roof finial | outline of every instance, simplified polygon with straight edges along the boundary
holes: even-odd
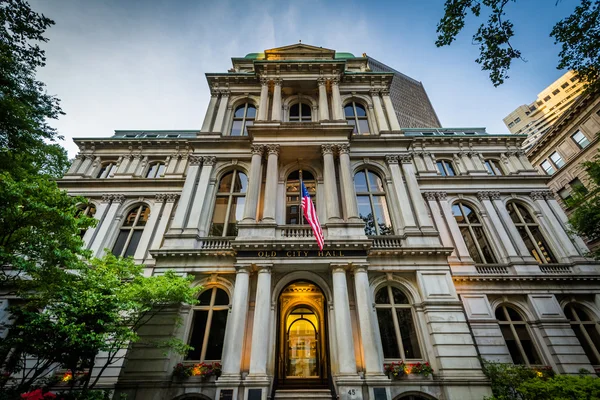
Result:
[[[302,43],[300,38],[299,43]]]

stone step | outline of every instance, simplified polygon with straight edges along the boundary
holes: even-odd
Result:
[[[288,399],[292,400],[303,399],[314,399],[331,400],[332,398],[331,391],[327,389],[286,389],[288,390],[277,389],[275,395],[275,400],[282,399]]]

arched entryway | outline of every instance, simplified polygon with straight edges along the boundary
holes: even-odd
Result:
[[[325,297],[321,289],[312,282],[302,280],[290,283],[281,291],[278,300],[277,359],[277,387],[313,387],[320,386],[324,388],[328,387],[328,380],[330,375],[329,364],[329,353],[327,339],[327,333]]]

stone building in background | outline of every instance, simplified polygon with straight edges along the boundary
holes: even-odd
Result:
[[[491,394],[478,357],[535,366],[548,365],[561,374],[600,366],[598,319],[600,315],[600,266],[583,256],[587,250],[581,239],[567,236],[566,215],[546,185],[549,177],[538,174],[520,149],[525,135],[491,135],[482,128],[460,129],[440,128],[420,83],[415,98],[400,89],[397,102],[392,98],[397,72],[376,72],[374,60],[300,43],[232,59],[233,68],[228,72],[206,74],[212,96],[200,131],[116,131],[112,138],[76,138],[80,153],[59,185],[73,194],[89,197],[98,225],[85,233],[86,246],[100,257],[106,249],[144,264],[148,276],[170,270],[194,276],[194,285],[202,286],[199,303],[159,315],[139,333],[147,339],[181,338],[195,348],[185,358],[133,344],[122,363],[109,370],[102,382],[132,400],[313,398],[368,399],[479,399]],[[300,190],[303,183],[308,189],[325,233],[325,248],[320,251],[302,212]],[[221,377],[180,379],[172,375],[176,364],[222,363]],[[405,126],[401,116],[412,111],[393,108],[414,102],[429,110]],[[403,361],[411,373],[394,380],[385,375],[384,364]],[[434,375],[418,374],[417,364],[428,362]]]

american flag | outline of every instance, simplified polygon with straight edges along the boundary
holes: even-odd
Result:
[[[314,205],[312,201],[309,192],[302,181],[302,207],[304,214],[305,218],[311,227],[314,235],[316,239],[320,250],[323,251],[324,239],[323,234]]]

